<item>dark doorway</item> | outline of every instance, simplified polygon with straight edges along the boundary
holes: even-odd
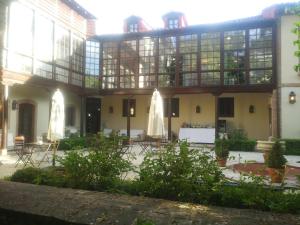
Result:
[[[100,131],[101,123],[101,99],[95,98],[87,98],[86,103],[86,133],[90,133],[94,134]]]
[[[25,142],[33,142],[34,140],[34,127],[35,107],[33,104],[29,103],[20,103],[19,105],[18,124],[18,133],[19,137],[20,135],[25,137]]]

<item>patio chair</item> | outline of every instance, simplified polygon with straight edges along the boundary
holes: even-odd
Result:
[[[25,144],[25,140],[24,136],[17,136],[15,137],[14,150],[15,150],[18,157],[18,158],[16,162],[15,166],[16,168],[21,161],[24,165],[24,168],[28,163],[31,164],[33,167],[34,165],[34,164],[32,160],[32,156],[33,152],[31,148],[26,148]]]

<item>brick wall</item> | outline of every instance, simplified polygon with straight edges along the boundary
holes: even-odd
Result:
[[[1,75],[2,67],[2,61],[3,53],[2,49],[4,45],[4,36],[5,32],[6,18],[6,6],[9,1],[7,0],[0,0],[0,75],[2,79],[2,73]]]

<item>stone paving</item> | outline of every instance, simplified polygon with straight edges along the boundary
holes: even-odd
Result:
[[[258,152],[244,152],[236,151],[234,152],[230,152],[230,155],[226,168],[223,169],[223,173],[229,178],[234,180],[238,180],[240,176],[240,172],[232,170],[232,165],[242,163],[263,163],[264,161],[262,153]],[[18,166],[14,166],[18,158],[16,154],[9,151],[7,156],[0,156],[0,178],[3,178],[12,175],[16,170],[24,167],[23,163],[19,163]],[[140,146],[134,144],[131,148],[131,152],[135,153],[136,159],[132,161],[134,165],[137,166],[141,164],[144,158],[144,154],[140,154],[141,150]],[[300,167],[300,156],[285,156],[287,160],[287,165],[293,166]],[[296,178],[292,179],[285,179],[285,182],[288,186],[295,187],[300,187],[300,183]],[[35,162],[35,166],[37,166],[44,153],[42,152],[37,152],[33,154],[33,161]],[[51,160],[48,162],[42,162],[40,167],[46,167],[51,165]],[[131,173],[126,177],[130,178],[134,178],[137,174]],[[58,151],[57,156],[64,156],[64,151]],[[206,152],[210,150],[207,148],[200,148],[201,151],[205,150]],[[213,152],[209,153],[214,156]]]

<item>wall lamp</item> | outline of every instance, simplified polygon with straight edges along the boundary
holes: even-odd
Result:
[[[294,104],[296,101],[296,96],[295,92],[291,91],[289,95],[289,102],[290,104]]]

